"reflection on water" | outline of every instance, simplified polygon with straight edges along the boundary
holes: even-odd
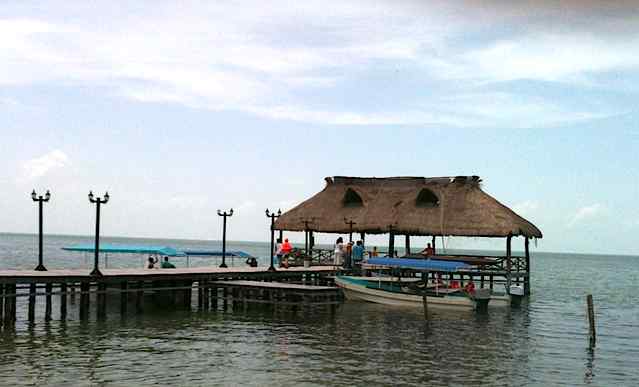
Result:
[[[18,306],[18,321],[14,329],[3,329],[0,335],[0,385],[285,385],[513,385],[639,385],[639,297],[635,287],[639,274],[639,259],[631,257],[603,257],[535,253],[533,257],[533,296],[518,309],[491,309],[488,314],[430,309],[430,320],[425,323],[421,310],[396,309],[374,304],[348,302],[338,308],[335,314],[321,308],[295,313],[265,308],[252,308],[247,311],[171,312],[148,308],[138,316],[131,307],[125,319],[120,316],[117,297],[109,302],[107,320],[96,322],[94,309],[88,322],[78,321],[78,301],[69,300],[68,321],[58,320],[58,297],[53,298],[53,321],[43,322],[44,304],[38,300],[35,325],[26,321],[26,298]],[[588,330],[585,315],[585,296],[588,292],[594,294],[598,332],[597,349],[588,351]],[[0,244],[0,252],[14,261],[20,255],[11,247],[19,242]],[[258,253],[269,245],[247,244],[236,248]],[[56,265],[64,267],[67,257],[59,256]],[[61,246],[69,241],[52,241]]]

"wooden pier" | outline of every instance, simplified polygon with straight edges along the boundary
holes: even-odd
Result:
[[[91,276],[89,270],[72,269],[43,271],[23,270],[0,270],[0,323],[6,326],[13,325],[17,318],[17,300],[27,297],[27,317],[30,322],[35,321],[36,299],[43,296],[45,301],[44,320],[52,319],[52,296],[59,297],[59,317],[63,320],[67,318],[68,298],[74,303],[79,294],[79,319],[86,320],[93,300],[97,319],[106,318],[107,297],[119,296],[120,312],[124,317],[128,312],[129,304],[135,305],[136,313],[144,310],[144,297],[151,294],[158,304],[176,309],[191,309],[193,289],[197,292],[197,305],[199,310],[207,310],[218,305],[220,299],[225,308],[230,300],[233,306],[261,303],[298,307],[302,305],[328,305],[332,308],[341,301],[340,289],[328,285],[331,280],[330,276],[340,271],[341,267],[329,266],[312,266],[308,268],[296,267],[269,272],[267,268],[236,267],[224,268],[211,267],[168,269],[104,269],[99,277]]]

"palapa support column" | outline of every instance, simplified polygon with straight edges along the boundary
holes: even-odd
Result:
[[[524,288],[525,295],[530,295],[531,293],[531,277],[530,279],[531,274],[530,263],[529,242],[529,239],[526,235],[525,238],[525,257],[526,275],[524,279]]]
[[[35,321],[35,316],[36,294],[36,284],[32,282],[29,286],[28,308],[28,321],[31,322]]]
[[[61,321],[62,321],[66,320],[67,314],[67,284],[65,283],[61,283],[60,286],[60,317]]]
[[[411,235],[406,234],[405,237],[405,255],[410,255],[411,253],[410,236]]]
[[[125,281],[120,283],[120,288],[121,292],[120,293],[120,310],[121,316],[125,317],[127,313],[128,303],[128,283],[129,282]]]
[[[432,238],[432,245],[433,253],[436,254],[437,254],[436,245],[436,236],[433,235]]]
[[[52,283],[46,283],[45,288],[45,321],[50,321],[52,316],[52,292],[53,288]]]
[[[388,256],[390,257],[394,257],[394,248],[395,250],[394,243],[395,237],[393,229],[394,229],[394,226],[393,225],[389,225],[389,247]]]
[[[512,265],[511,250],[511,244],[512,236],[510,233],[507,237],[506,253],[507,267],[507,293],[510,294],[511,278]]]

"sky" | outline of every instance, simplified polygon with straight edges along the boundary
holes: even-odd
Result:
[[[639,254],[635,236],[639,233],[639,108],[639,6],[636,2],[552,1],[510,2],[496,1],[367,1],[327,2],[163,2],[57,2],[3,1],[0,12],[0,232],[37,232],[37,212],[29,192],[51,190],[52,198],[45,208],[46,233],[92,235],[95,219],[87,194],[109,192],[111,200],[102,211],[102,232],[107,235],[220,240],[222,223],[215,210],[234,208],[235,214],[229,221],[228,239],[266,241],[269,237],[265,208],[287,210],[324,188],[325,176],[482,176],[484,190],[538,226],[544,235],[535,248],[540,251]],[[447,242],[450,247],[502,247],[503,241],[456,238]]]

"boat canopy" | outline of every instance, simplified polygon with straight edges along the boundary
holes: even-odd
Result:
[[[442,271],[456,271],[460,269],[467,269],[473,267],[463,262],[451,261],[446,261],[419,259],[395,258],[371,258],[366,261],[367,264],[412,269],[419,270]]]
[[[142,246],[120,245],[112,245],[107,244],[99,246],[99,251],[102,253],[118,253],[141,254],[153,254],[174,257],[182,257],[186,256],[185,252],[179,251],[174,248],[167,246]],[[62,250],[81,252],[95,252],[95,246],[91,245],[75,245],[73,246],[63,247]]]

